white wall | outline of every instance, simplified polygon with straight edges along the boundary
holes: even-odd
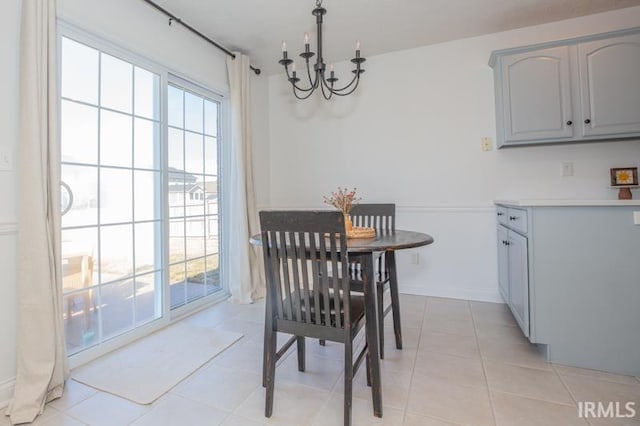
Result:
[[[421,262],[417,265],[410,264],[408,252],[398,255],[401,289],[411,293],[500,301],[497,284],[495,220],[492,200],[510,198],[616,198],[616,192],[607,188],[609,167],[640,164],[640,142],[633,141],[522,148],[485,152],[480,149],[480,137],[496,135],[492,70],[487,63],[492,50],[572,37],[635,26],[640,22],[640,7],[627,9],[533,27],[391,53],[368,58],[358,94],[328,102],[314,95],[315,100],[299,101],[294,99],[283,75],[272,76],[269,81],[271,178],[271,207],[322,207],[322,196],[340,186],[355,186],[365,202],[395,201],[398,206],[398,227],[426,231],[434,236],[436,244],[418,250]],[[561,178],[562,161],[574,162],[574,176]]]
[[[58,15],[61,19],[130,51],[167,67],[183,77],[223,94],[228,94],[226,55],[178,25],[168,26],[164,16],[140,1],[122,0],[58,0]],[[0,408],[5,405],[12,394],[15,372],[16,327],[15,228],[16,217],[15,200],[15,181],[13,171],[0,171]],[[0,81],[3,87],[0,103],[0,153],[7,151],[14,155],[18,137],[19,29],[21,0],[4,0],[3,11],[6,21],[0,28],[0,55],[3,65],[0,69]],[[268,90],[266,77],[260,76],[251,81],[256,85],[255,121],[256,151],[260,156],[268,156],[268,120],[260,111],[266,111]],[[268,200],[268,164],[260,163],[256,175],[256,180],[260,182],[258,195],[260,200]]]

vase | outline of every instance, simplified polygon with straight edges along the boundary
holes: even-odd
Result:
[[[353,227],[351,219],[349,214],[345,213],[344,214],[344,220],[346,233],[352,231]]]

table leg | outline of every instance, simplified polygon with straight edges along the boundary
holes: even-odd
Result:
[[[395,256],[395,251],[388,251],[386,254],[386,258],[389,276],[389,283],[392,308],[393,322],[396,345],[396,349],[402,349],[403,345],[402,340],[402,334],[400,310],[399,292],[398,285],[397,272]]]
[[[369,253],[362,256],[362,275],[364,291],[366,323],[366,335],[370,358],[372,400],[373,398],[374,415],[377,417],[382,417],[382,388],[380,370],[377,309],[376,296],[376,282],[374,270],[373,253]]]

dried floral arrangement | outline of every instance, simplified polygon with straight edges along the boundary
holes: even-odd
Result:
[[[362,199],[356,197],[356,188],[350,191],[346,187],[344,188],[338,187],[337,191],[331,193],[330,197],[324,196],[323,198],[325,204],[331,205],[341,211],[345,214],[349,214],[353,206],[358,203]]]

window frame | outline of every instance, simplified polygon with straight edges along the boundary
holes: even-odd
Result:
[[[228,132],[230,120],[229,96],[228,91],[211,88],[195,79],[185,75],[140,53],[121,47],[121,41],[93,33],[63,19],[57,18],[57,50],[56,55],[58,79],[57,107],[60,112],[63,100],[61,90],[62,38],[65,37],[159,75],[160,129],[160,161],[161,185],[160,203],[162,210],[161,224],[162,230],[162,297],[161,316],[157,319],[69,356],[68,361],[71,369],[167,326],[179,319],[220,302],[229,297],[229,287],[226,276],[228,238],[226,229],[226,219],[228,210],[225,205],[227,186],[223,175],[227,172],[230,159]],[[208,97],[219,103],[218,122],[218,193],[219,211],[218,221],[219,235],[219,261],[221,290],[172,311],[170,307],[168,278],[169,256],[168,234],[169,230],[168,199],[168,165],[167,161],[168,121],[168,88],[171,81],[178,85]],[[61,141],[61,117],[58,116],[58,141]],[[62,167],[61,150],[59,148],[58,170],[60,174]],[[56,231],[61,235],[62,227]]]

